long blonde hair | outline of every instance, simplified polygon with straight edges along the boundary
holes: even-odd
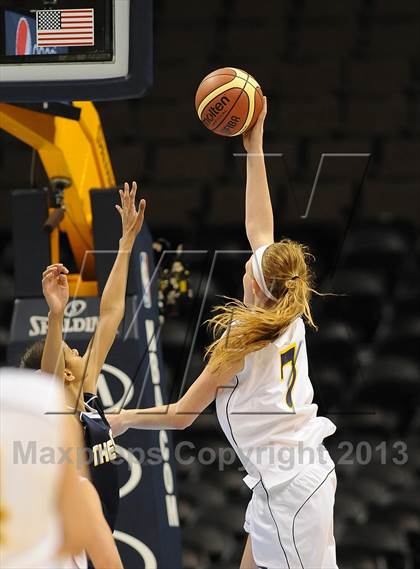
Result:
[[[267,287],[276,300],[267,300],[266,305],[248,307],[238,300],[231,300],[224,305],[213,309],[218,313],[208,321],[216,338],[206,351],[208,358],[211,371],[218,371],[221,366],[228,367],[252,352],[259,350],[271,343],[298,317],[302,316],[311,327],[316,328],[311,312],[310,301],[312,293],[319,294],[312,288],[313,274],[310,267],[313,257],[306,246],[288,239],[284,239],[269,246],[264,253],[262,260],[262,270]]]

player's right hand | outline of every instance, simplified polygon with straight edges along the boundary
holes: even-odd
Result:
[[[243,141],[245,149],[248,153],[263,153],[263,144],[264,124],[267,113],[267,97],[263,96],[263,107],[255,125],[250,129],[244,133],[243,137]]]
[[[69,299],[69,289],[67,275],[69,272],[67,268],[61,263],[57,263],[47,267],[43,273],[42,284],[43,293],[49,307],[51,314],[58,315],[63,314]]]

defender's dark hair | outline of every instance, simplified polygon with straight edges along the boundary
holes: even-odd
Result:
[[[21,368],[25,368],[37,370],[41,368],[42,355],[44,350],[45,344],[45,340],[40,340],[29,346],[23,354],[21,358],[20,365]]]

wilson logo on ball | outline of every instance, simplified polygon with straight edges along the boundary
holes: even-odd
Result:
[[[198,88],[195,102],[198,115],[202,123],[211,131],[222,136],[236,136],[244,133],[249,129],[253,127],[263,107],[263,97],[261,89],[258,83],[248,72],[235,68],[225,68],[214,71],[205,77]]]

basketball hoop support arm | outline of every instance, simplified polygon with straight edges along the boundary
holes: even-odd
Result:
[[[70,294],[74,296],[94,296],[98,295],[93,251],[92,214],[89,191],[92,188],[104,188],[115,187],[116,183],[109,154],[98,113],[92,102],[73,102],[74,106],[80,109],[80,117],[78,121],[67,118],[42,113],[17,106],[0,103],[0,127],[7,132],[36,150],[50,181],[59,180],[68,180],[68,185],[63,190],[62,206],[65,214],[59,224],[59,229],[67,234],[69,241],[79,272],[69,276]],[[51,256],[51,263],[60,261],[58,229],[53,229],[50,234]],[[53,213],[55,208],[50,208],[49,213]]]

